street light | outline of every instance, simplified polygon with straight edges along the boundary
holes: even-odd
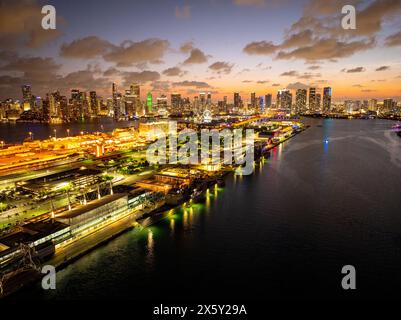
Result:
[[[57,131],[58,130],[54,129],[55,139],[57,139],[57,134],[56,136]]]
[[[65,130],[67,131],[68,138],[70,135],[70,129]]]

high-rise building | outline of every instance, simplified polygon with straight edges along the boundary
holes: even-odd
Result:
[[[307,94],[307,90],[305,89],[297,89],[296,94],[295,108],[294,113],[297,114],[304,113],[306,110]]]
[[[241,98],[239,93],[237,92],[235,92],[234,95],[234,107],[236,111],[238,111],[241,105]]]
[[[90,91],[89,95],[90,101],[89,99],[90,105],[90,110],[92,115],[97,116],[99,112],[98,103],[97,95],[96,91]]]
[[[393,107],[393,99],[384,99],[383,102],[383,110],[384,112],[388,112],[392,111]]]
[[[174,111],[178,111],[180,109],[182,102],[181,98],[181,94],[177,93],[172,93],[171,96],[171,105]]]
[[[292,102],[292,95],[290,91],[291,90],[285,89],[281,90],[279,90],[277,94],[277,107],[285,111],[290,113],[291,112]]]
[[[205,108],[206,102],[206,93],[202,92],[199,95],[200,106],[203,111],[204,106]]]
[[[331,105],[332,91],[331,87],[325,87],[323,90],[323,113],[329,113],[331,109]]]
[[[252,109],[256,109],[257,107],[256,93],[254,92],[252,92],[251,95],[251,107]]]
[[[117,120],[119,120],[121,116],[121,108],[118,103],[118,96],[117,87],[116,83],[112,83],[112,98],[114,119]]]
[[[315,100],[315,104],[316,112],[321,112],[321,95],[322,94],[318,93],[317,92]]]
[[[260,96],[259,99],[259,111],[262,115],[265,111],[265,101],[263,96]]]
[[[309,112],[311,113],[315,113],[317,111],[316,108],[316,88],[310,87],[309,90]]]
[[[132,83],[130,86],[130,91],[131,95],[135,95],[139,100],[140,98],[140,85],[137,83]]]
[[[20,88],[22,89],[22,93],[24,108],[25,110],[29,110],[34,108],[34,96],[32,95],[31,86],[29,85],[24,85]]]
[[[150,92],[149,91],[147,95],[146,110],[147,115],[148,113],[152,113],[153,111],[153,104],[152,93]]]
[[[375,99],[370,99],[368,103],[368,109],[369,111],[373,111],[376,112],[377,110],[377,100]]]
[[[77,89],[72,89],[71,92],[71,99],[74,101],[79,101],[80,95],[80,91]]]
[[[206,105],[209,106],[210,106],[212,102],[211,93],[212,92],[208,92],[207,95]]]
[[[272,94],[266,94],[265,97],[265,107],[266,109],[271,108],[272,104]]]
[[[157,112],[160,114],[167,114],[167,107],[168,105],[167,96],[162,94],[161,96],[157,98]]]

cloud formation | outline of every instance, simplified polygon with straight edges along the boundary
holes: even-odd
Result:
[[[114,46],[110,52],[106,53],[103,57],[106,61],[115,63],[117,66],[124,67],[131,66],[134,64],[146,62],[155,63],[159,63],[161,59],[167,51],[169,47],[169,41],[156,38],[148,39],[139,42],[135,42],[128,40],[124,41],[120,46]]]
[[[190,56],[182,63],[185,64],[200,64],[204,63],[208,61],[208,57],[199,49],[197,48],[195,48],[190,51]]]
[[[401,44],[401,31],[399,32],[398,32],[389,36],[385,39],[385,45],[389,47],[400,46]]]
[[[344,69],[341,71],[348,73],[357,73],[364,72],[365,70],[365,68],[363,67],[354,67],[356,68],[348,69]]]
[[[60,51],[60,55],[64,57],[70,58],[89,59],[101,56],[114,47],[111,43],[96,36],[90,36],[83,38],[74,40],[70,43],[64,43],[61,47]]]
[[[219,61],[210,65],[209,68],[219,74],[229,74],[231,71],[234,65],[227,62]]]
[[[385,71],[390,69],[390,66],[382,66],[378,68],[377,67],[375,71]]]
[[[163,75],[170,76],[183,76],[186,72],[182,70],[178,67],[170,67],[172,68],[165,69],[162,73]]]
[[[188,87],[203,88],[210,88],[210,86],[208,83],[200,81],[189,81],[185,80],[185,81],[178,82],[174,82],[171,84],[175,87]]]

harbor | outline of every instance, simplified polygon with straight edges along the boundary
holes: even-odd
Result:
[[[83,168],[66,170],[35,178],[25,183],[14,182],[16,187],[23,194],[31,193],[43,198],[43,190],[50,198],[50,210],[5,230],[0,238],[0,264],[2,272],[1,287],[1,296],[4,297],[18,290],[22,287],[36,282],[43,276],[40,271],[42,265],[53,265],[58,271],[87,253],[131,228],[146,228],[169,216],[169,212],[179,206],[190,208],[192,204],[202,202],[211,189],[224,186],[224,180],[227,175],[241,172],[241,166],[229,165],[165,165],[157,167],[145,167],[133,175],[121,176],[115,168],[113,172],[118,178],[105,176],[99,168],[100,164],[97,160]],[[268,130],[259,120],[257,125],[254,119],[250,122],[252,129],[262,132],[254,141],[254,163],[261,158],[268,158],[270,150],[307,128],[297,124],[292,130],[292,123],[269,123]],[[152,173],[145,174],[145,169]],[[42,200],[47,201],[48,196]],[[117,155],[117,160],[122,156]]]

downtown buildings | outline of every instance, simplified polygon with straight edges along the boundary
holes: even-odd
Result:
[[[86,92],[78,89],[71,89],[68,96],[56,91],[46,94],[44,98],[35,96],[30,85],[22,85],[21,90],[21,101],[9,99],[0,102],[0,121],[17,121],[55,123],[64,123],[78,121],[99,117],[110,117],[117,121],[133,119],[140,117],[167,117],[171,116],[200,117],[206,112],[215,115],[242,115],[263,114],[270,115],[279,114],[288,116],[305,115],[317,115],[330,116],[344,114],[370,113],[374,116],[380,116],[387,117],[393,115],[400,116],[401,109],[396,100],[390,98],[380,101],[373,99],[360,101],[356,100],[346,100],[342,102],[332,102],[332,88],[328,86],[323,88],[309,87],[294,89],[279,89],[273,102],[273,93],[266,93],[260,96],[255,92],[251,92],[247,95],[239,91],[234,92],[230,102],[226,94],[221,100],[213,101],[211,92],[200,92],[191,98],[183,96],[181,92],[173,92],[169,95],[160,92],[157,96],[150,91],[141,98],[141,87],[139,83],[131,83],[128,89],[122,90],[116,83],[112,83],[110,89],[111,96],[107,98],[100,97],[95,90]]]

